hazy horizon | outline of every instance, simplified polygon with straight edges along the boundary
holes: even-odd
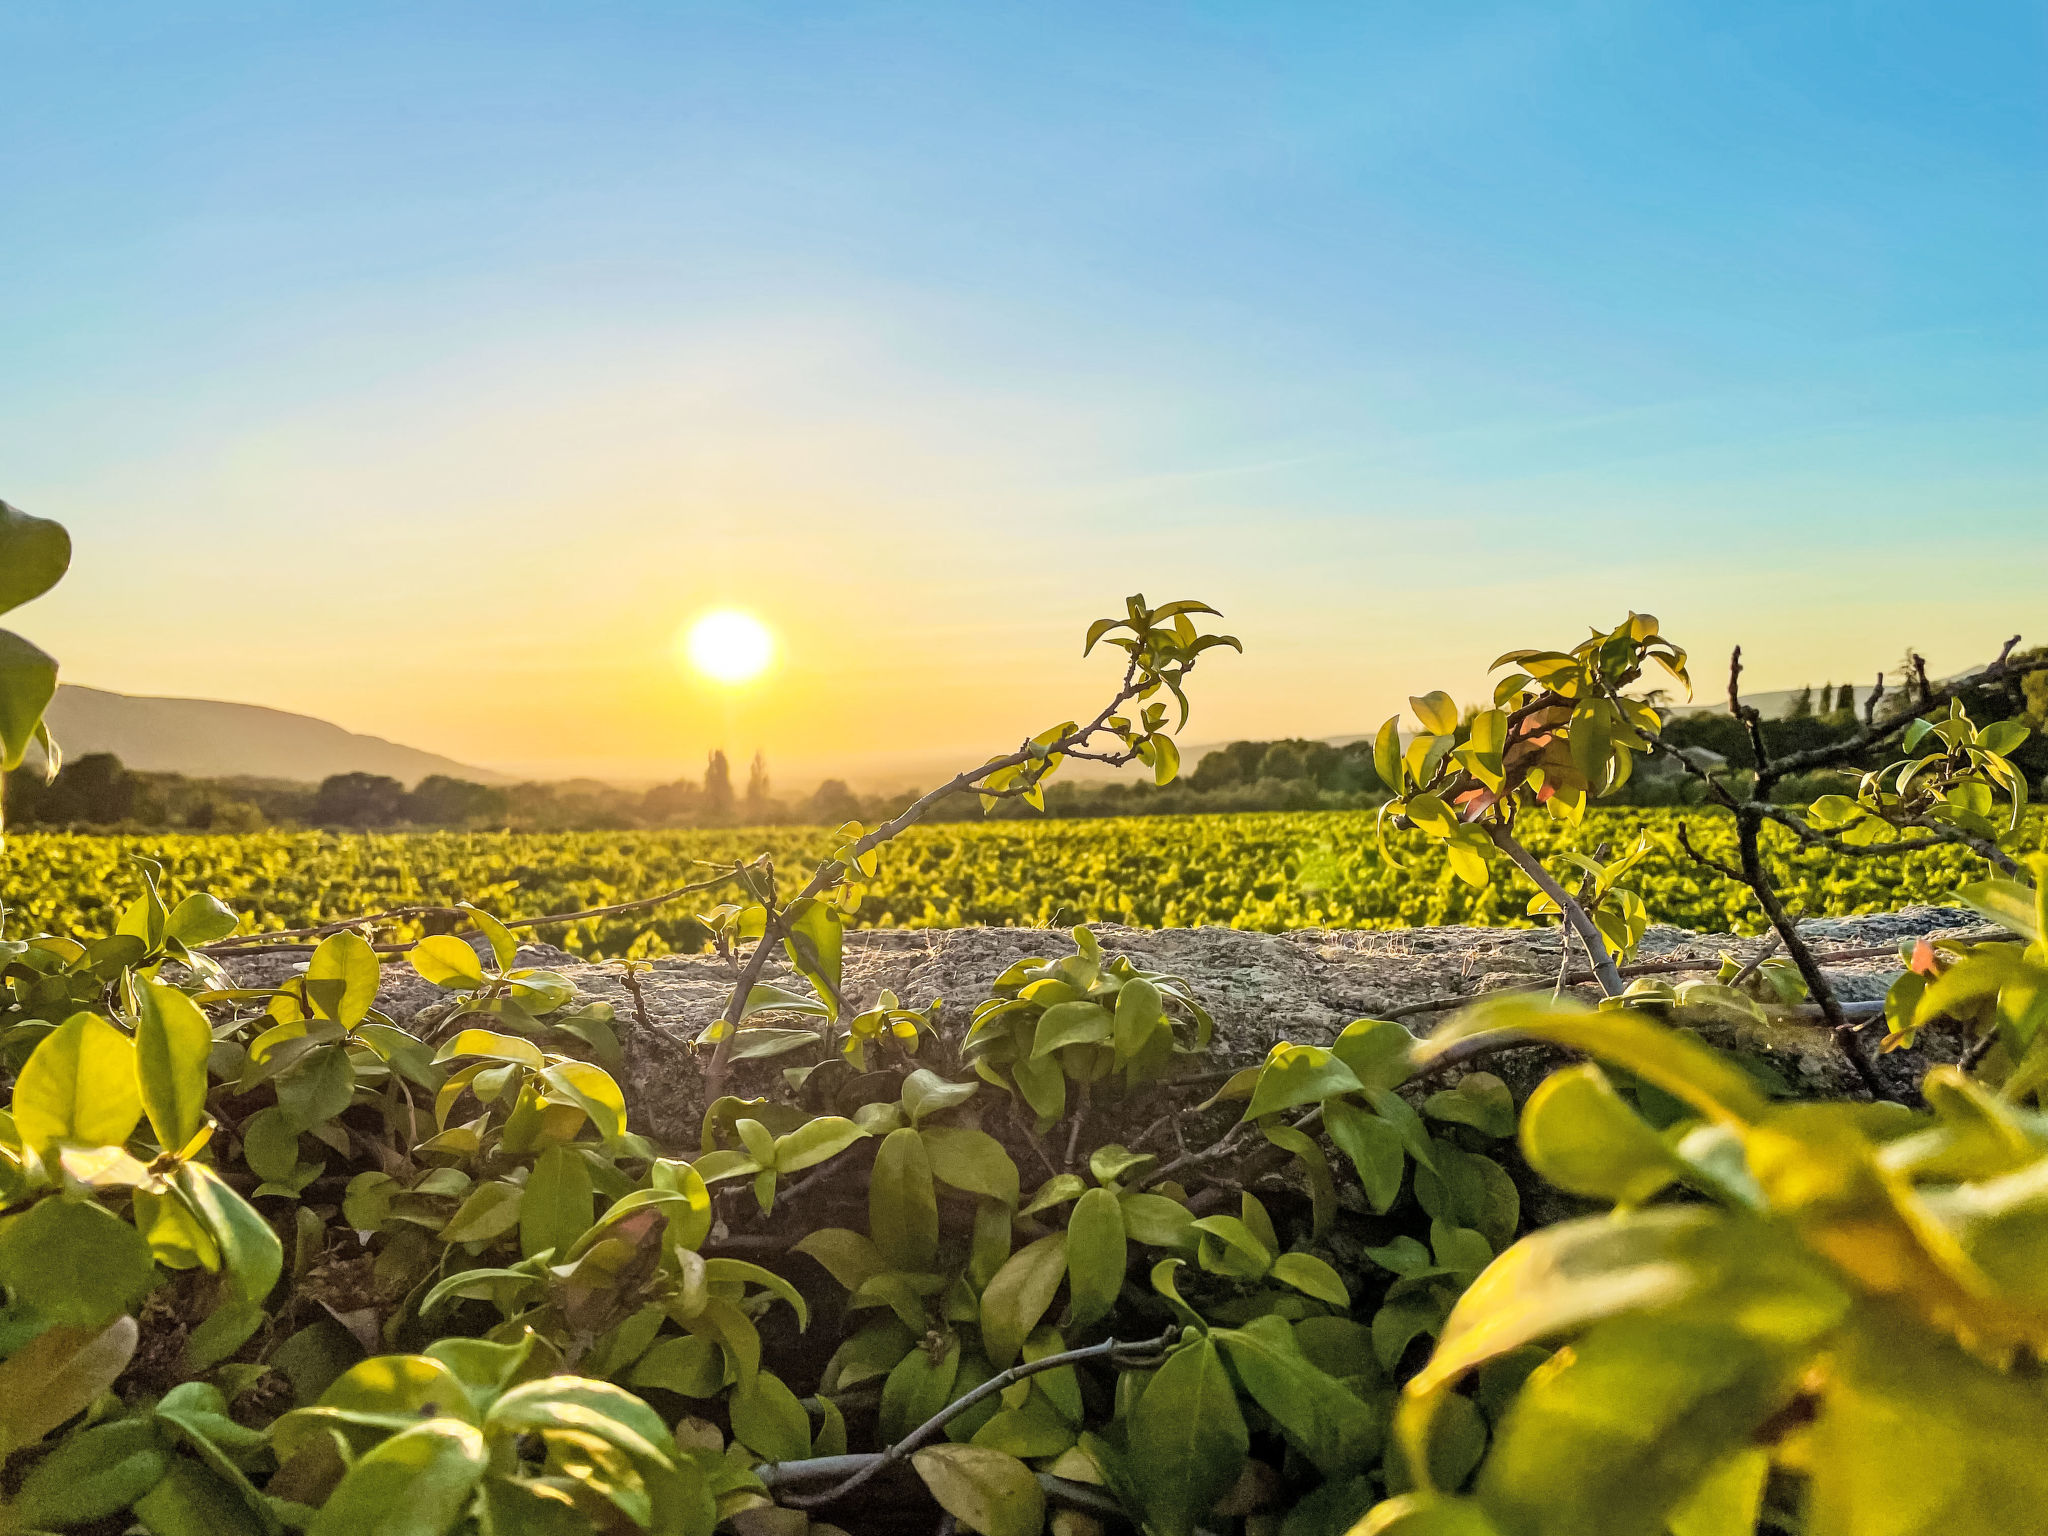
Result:
[[[2036,8],[1728,7],[1033,8],[656,6],[300,9],[16,6],[0,16],[11,90],[0,106],[0,497],[72,529],[73,573],[19,622],[83,686],[264,704],[506,772],[650,780],[698,772],[711,745],[778,765],[977,758],[1099,703],[1113,663],[1079,660],[1081,630],[1131,591],[1212,601],[1248,646],[1196,675],[1190,742],[1361,733],[1431,686],[1476,699],[1492,655],[1647,609],[1695,653],[1708,692],[1740,640],[1757,689],[1857,682],[1917,644],[1939,673],[1985,658],[2037,617],[2048,558],[2047,25]],[[744,689],[713,687],[674,664],[677,627],[717,605],[745,606],[777,633],[778,662]],[[1943,538],[1967,524],[1976,558],[1966,583],[1939,574]]]

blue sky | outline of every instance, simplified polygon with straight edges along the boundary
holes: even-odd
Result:
[[[1475,695],[1491,655],[1647,609],[1704,655],[1743,640],[1759,686],[1867,675],[1910,642],[1959,667],[2048,616],[2048,18],[2024,5],[217,6],[15,4],[0,12],[0,497],[73,526],[74,577],[21,621],[82,683],[270,702],[491,764],[648,775],[719,742],[802,766],[994,747],[1088,705],[1101,679],[1074,663],[1074,634],[1129,590],[1209,597],[1249,644],[1199,688],[1194,738],[1363,730],[1429,686]],[[782,666],[749,695],[715,697],[671,665],[674,626],[714,602],[750,605],[785,637]]]

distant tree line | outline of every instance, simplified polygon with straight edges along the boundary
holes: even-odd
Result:
[[[364,773],[335,774],[317,786],[260,779],[209,780],[127,769],[112,753],[85,754],[67,763],[52,784],[25,768],[7,776],[5,807],[9,824],[123,829],[254,830],[269,827],[597,830],[886,821],[917,796],[916,789],[885,795],[860,795],[841,779],[827,779],[806,797],[776,798],[765,758],[756,753],[739,788],[725,752],[713,751],[702,776],[635,791],[589,779],[493,787],[444,775],[429,776],[409,790],[395,778]],[[1192,771],[1163,789],[1146,782],[1056,782],[1048,789],[1045,816],[1093,817],[1367,808],[1385,800],[1366,739],[1341,744],[1300,738],[1236,742],[1206,753]],[[1782,717],[1764,722],[1766,743],[1775,755],[1830,744],[1855,734],[1868,691],[1831,683],[1796,694]],[[2012,686],[2013,697],[1964,700],[1979,719],[2022,714],[2036,733],[2012,758],[2037,783],[2048,773],[2048,674],[2037,673]],[[1747,734],[1725,710],[1709,709],[1674,715],[1661,734],[1672,748],[1713,754],[1738,771],[1753,766]],[[1608,800],[1616,804],[1689,804],[1697,798],[1697,784],[1668,764],[1650,763]],[[1778,792],[1790,803],[1835,789],[1841,776],[1783,781]],[[934,820],[982,819],[978,801],[965,795],[943,803]],[[1041,814],[1017,801],[1003,801],[990,819],[1026,818]],[[1884,710],[1908,707],[1913,695],[1896,684],[1879,705]]]

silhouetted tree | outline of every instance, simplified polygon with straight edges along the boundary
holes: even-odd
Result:
[[[757,822],[770,819],[776,809],[772,800],[770,777],[764,754],[758,749],[751,760],[743,808],[746,819]]]
[[[734,794],[728,760],[722,750],[713,750],[709,757],[703,788],[703,806],[707,819],[729,819],[734,806]]]
[[[107,824],[131,819],[136,812],[137,778],[127,770],[116,755],[109,753],[90,753],[66,763],[55,780],[38,796],[36,819],[51,823]]]
[[[822,782],[801,807],[805,820],[826,825],[837,825],[849,820],[858,819],[861,813],[861,802],[845,782],[837,779],[829,779]]]
[[[403,785],[395,778],[358,772],[329,776],[321,784],[310,811],[310,820],[320,825],[366,827],[388,826],[402,820],[407,807],[407,796]]]
[[[481,821],[502,820],[508,807],[508,798],[502,790],[444,775],[431,775],[421,780],[407,798],[404,810],[405,819],[420,825],[459,826]]]
[[[693,822],[698,819],[704,800],[703,789],[697,784],[685,779],[651,788],[643,795],[641,814],[650,824],[669,825]]]

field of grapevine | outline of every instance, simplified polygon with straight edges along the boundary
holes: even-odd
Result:
[[[871,926],[1058,925],[1096,919],[1142,926],[1220,925],[1266,931],[1322,926],[1381,927],[1447,923],[1522,924],[1523,891],[1504,877],[1484,892],[1458,884],[1418,842],[1400,842],[1398,868],[1378,854],[1370,813],[1329,812],[941,826],[915,829],[894,844],[858,921]],[[827,829],[779,828],[671,832],[165,835],[113,837],[34,833],[9,836],[0,865],[7,933],[104,931],[139,888],[138,857],[162,865],[167,896],[209,889],[260,929],[304,926],[390,906],[474,900],[507,916],[589,908],[635,899],[704,875],[705,865],[772,850],[781,869],[797,870],[832,846]],[[1690,867],[1674,837],[1681,814],[1703,850],[1732,850],[1727,821],[1714,815],[1654,810],[1592,812],[1583,828],[1565,835],[1532,818],[1523,825],[1538,850],[1628,844],[1645,828],[1655,849],[1636,879],[1656,918],[1692,928],[1755,928],[1746,893]],[[1786,898],[1806,915],[1841,914],[1945,900],[1956,884],[1981,875],[1979,861],[1952,849],[1852,861],[1794,847],[1789,836],[1771,844]],[[593,958],[695,947],[687,903],[550,930],[542,936]],[[2040,845],[2048,824],[2037,819],[2032,842]]]

